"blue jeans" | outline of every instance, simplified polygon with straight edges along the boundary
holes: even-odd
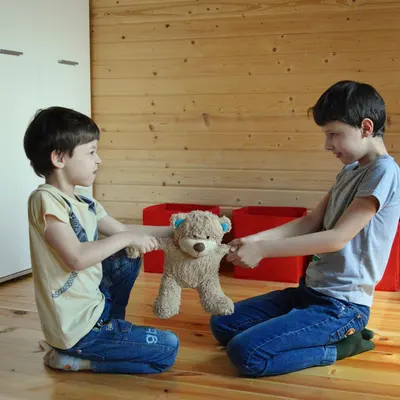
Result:
[[[163,372],[174,364],[179,346],[179,339],[172,331],[160,330],[150,327],[136,326],[125,320],[125,311],[130,295],[131,290],[140,270],[141,259],[129,259],[124,250],[121,251],[103,261],[103,277],[100,288],[106,298],[104,311],[93,329],[69,350],[56,350],[79,358],[91,360],[92,370],[96,372],[109,373],[119,373],[146,374]]]
[[[226,346],[227,354],[231,361],[242,375],[254,377],[283,374],[315,366],[329,365],[336,361],[336,348],[333,344],[343,339],[354,330],[361,331],[367,324],[370,312],[369,307],[339,300],[332,297],[323,295],[316,291],[305,286],[303,278],[298,287],[275,291],[239,302],[235,304],[235,313],[229,316],[213,316],[210,322],[211,330],[215,337],[221,344]]]

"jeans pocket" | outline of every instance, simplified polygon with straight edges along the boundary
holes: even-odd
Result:
[[[118,339],[123,341],[131,339],[130,338],[130,334],[132,329],[132,325],[130,322],[123,320],[117,319],[119,320],[114,320],[116,325],[117,335]]]
[[[370,311],[369,307],[365,306],[360,306],[356,304],[352,303],[349,303],[349,307],[358,315],[359,314],[364,322],[365,326],[364,327],[366,326],[369,320],[370,315]]]
[[[112,319],[105,322],[103,326],[100,334],[100,338],[106,340],[116,341],[120,342],[122,341],[129,340],[130,334],[132,328],[132,324],[126,320],[116,319]]]
[[[342,326],[334,331],[330,336],[329,344],[335,343],[342,340],[358,331],[360,331],[365,328],[367,322],[362,314],[356,312],[351,319],[346,323]]]

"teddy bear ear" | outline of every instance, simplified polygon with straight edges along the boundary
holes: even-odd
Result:
[[[175,229],[179,227],[179,226],[184,220],[186,218],[186,214],[179,213],[177,214],[173,214],[170,219],[171,226]]]
[[[232,226],[229,218],[225,216],[222,216],[220,219],[221,225],[224,233],[226,233],[230,231]]]

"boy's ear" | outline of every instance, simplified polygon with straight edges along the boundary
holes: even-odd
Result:
[[[362,136],[365,137],[367,137],[373,134],[374,132],[374,124],[372,120],[368,118],[366,118],[362,120],[361,125]]]
[[[224,216],[223,215],[220,219],[220,222],[224,233],[226,233],[230,231],[232,227],[231,221],[228,217]]]
[[[65,164],[65,156],[63,152],[58,151],[54,150],[55,151],[52,151],[50,155],[50,159],[52,163],[55,168],[63,168]]]
[[[186,214],[182,213],[176,213],[178,214],[173,214],[170,219],[170,223],[173,228],[174,229],[178,228],[181,223],[183,222],[186,217]]]

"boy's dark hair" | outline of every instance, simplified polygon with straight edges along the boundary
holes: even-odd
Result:
[[[24,140],[24,147],[27,158],[29,159],[36,174],[41,177],[46,177],[53,171],[54,167],[51,161],[50,155],[54,151],[67,154],[72,157],[74,149],[79,145],[88,143],[94,140],[99,140],[100,132],[97,126],[91,118],[79,112],[67,108],[54,106],[46,109],[38,110],[33,119],[30,123],[25,133]]]
[[[356,128],[361,128],[361,124],[363,119],[367,118],[372,120],[374,124],[374,130],[373,137],[378,136],[383,137],[385,131],[386,115],[385,104],[383,99],[377,91],[371,85],[354,81],[344,80],[334,84],[325,91],[318,100],[316,104],[308,110],[308,114],[313,113],[314,122],[321,127],[330,122],[339,121]]]

